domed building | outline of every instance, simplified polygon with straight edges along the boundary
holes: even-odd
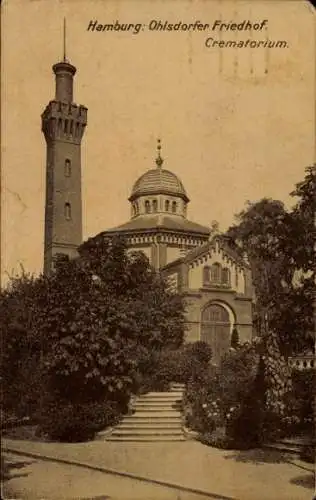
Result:
[[[97,236],[124,235],[130,249],[143,251],[148,257],[151,264],[168,278],[176,290],[186,298],[186,341],[203,340],[211,345],[213,353],[213,362],[218,363],[223,355],[230,347],[233,328],[237,330],[240,342],[250,341],[252,334],[252,300],[253,294],[250,268],[248,264],[228,246],[224,236],[215,236],[210,239],[210,229],[187,219],[188,195],[180,179],[172,172],[163,168],[163,160],[160,153],[161,146],[158,140],[158,154],[155,167],[147,171],[134,183],[129,199],[131,206],[131,217],[129,221],[115,228],[104,232]]]
[[[241,342],[250,340],[252,335],[252,290],[250,269],[247,263],[228,247],[223,236],[210,237],[210,229],[187,219],[189,198],[181,180],[170,170],[163,168],[163,160],[160,153],[161,147],[159,140],[156,166],[148,170],[134,183],[129,199],[131,210],[130,220],[124,224],[99,234],[95,238],[113,235],[124,235],[129,249],[143,251],[154,268],[161,271],[186,298],[186,334],[189,341],[203,340],[212,346],[213,360],[217,364],[230,345],[232,332],[236,327]],[[56,95],[47,105],[42,115],[42,129],[46,142],[46,188],[44,254],[44,274],[53,273],[57,256],[77,257],[77,250],[82,241],[81,143],[87,123],[87,108],[73,102],[73,82],[76,68],[65,59],[54,65]]]
[[[161,145],[158,140],[158,155],[156,161],[156,167],[147,171],[134,183],[129,200],[131,207],[131,219],[126,223],[102,233],[108,235],[120,234],[125,236],[128,246],[134,250],[142,250],[147,256],[151,264],[157,269],[161,268],[185,254],[190,250],[204,244],[209,239],[210,229],[187,219],[187,207],[190,200],[180,179],[172,172],[163,168],[163,160],[160,153]]]

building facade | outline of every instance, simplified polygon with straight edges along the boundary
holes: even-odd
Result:
[[[131,213],[130,220],[121,225],[98,234],[95,238],[119,235],[125,238],[129,251],[139,250],[145,253],[154,269],[161,271],[170,281],[177,291],[183,294],[186,302],[186,341],[203,340],[211,345],[213,352],[213,360],[217,363],[230,346],[233,329],[237,329],[241,343],[252,338],[252,296],[251,275],[249,265],[229,248],[222,236],[210,237],[211,229],[190,220],[187,215],[189,198],[181,180],[170,170],[163,168],[164,161],[161,155],[161,145],[159,139],[156,165],[144,173],[133,185],[129,199]],[[77,255],[77,248],[82,242],[81,156],[81,142],[87,122],[87,108],[73,103],[73,78],[77,69],[65,60],[52,66],[56,79],[56,98],[50,101],[42,115],[42,128],[47,144],[44,264],[44,273],[48,274],[53,270],[56,257],[61,254],[74,259]]]
[[[222,236],[216,236],[202,246],[191,251],[185,256],[165,266],[162,271],[178,291],[184,295],[186,306],[186,341],[193,341],[202,340],[211,345],[213,353],[213,362],[218,363],[221,357],[229,348],[231,344],[231,336],[234,328],[236,329],[241,343],[251,340],[253,332],[252,321],[252,304],[253,294],[251,272],[248,264],[231,250]]]
[[[230,347],[233,329],[236,328],[241,342],[251,341],[252,335],[252,302],[253,294],[250,269],[247,263],[228,246],[223,236],[210,237],[210,229],[187,219],[187,211],[189,200],[187,193],[181,181],[173,172],[162,168],[163,162],[160,153],[161,145],[159,140],[156,168],[148,170],[134,183],[129,200],[131,207],[131,219],[124,224],[102,233],[98,237],[102,236],[119,235],[125,238],[129,249],[143,251],[147,256],[152,266],[161,271],[169,280],[174,289],[184,295],[186,306],[186,341],[202,340],[211,345],[213,353],[213,362],[218,363],[221,357]]]

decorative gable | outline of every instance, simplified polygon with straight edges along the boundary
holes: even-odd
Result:
[[[234,258],[225,247],[223,247],[217,239],[213,242],[204,246],[203,251],[193,257],[189,264],[188,287],[192,290],[196,290],[202,288],[213,288],[230,289],[240,294],[245,294],[246,289],[245,284],[245,272],[244,267],[239,260]]]

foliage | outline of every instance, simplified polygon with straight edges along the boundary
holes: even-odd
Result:
[[[228,230],[227,235],[230,245],[242,255],[247,253],[252,272],[253,281],[255,292],[255,324],[260,335],[264,335],[271,331],[277,332],[281,353],[287,356],[312,346],[314,329],[313,320],[313,294],[314,280],[313,271],[315,231],[314,220],[316,205],[316,170],[315,165],[307,168],[304,180],[297,185],[292,195],[300,198],[293,210],[288,212],[280,201],[265,198],[255,203],[248,202],[248,206],[237,217],[236,224]]]
[[[299,198],[292,212],[292,217],[294,222],[293,227],[292,238],[293,244],[291,249],[297,267],[305,272],[313,271],[315,258],[314,253],[315,231],[316,196],[316,164],[306,167],[304,181],[297,183],[295,189],[290,195]]]
[[[212,350],[211,346],[207,343],[203,341],[198,341],[191,343],[187,343],[184,348],[184,352],[185,362],[191,367],[195,362],[203,368],[207,367],[212,357]]]
[[[209,362],[211,358],[211,348],[206,342],[197,341],[197,342],[185,344],[177,349],[164,348],[159,351],[151,351],[144,356],[138,366],[142,374],[140,376],[142,392],[157,390],[161,391],[169,389],[171,382],[186,383],[193,378],[196,378],[196,373],[204,373],[204,371],[209,369]]]
[[[259,339],[250,344],[245,344],[236,349],[232,349],[223,358],[219,369],[208,378],[198,380],[197,386],[188,386],[186,397],[186,402],[189,406],[187,424],[194,430],[198,431],[201,439],[204,443],[224,448],[246,448],[256,446],[269,437],[279,429],[285,415],[283,403],[288,395],[286,388],[283,364],[275,370],[272,376],[269,369],[271,361],[267,356],[261,356],[266,348]],[[279,386],[277,391],[271,380],[276,378],[278,379]]]
[[[234,349],[238,348],[239,344],[239,334],[237,329],[235,325],[232,331],[231,338],[231,347]]]
[[[45,406],[52,396],[53,404],[65,418],[77,409],[78,420],[85,419],[86,411],[80,410],[91,405],[115,401],[119,403],[115,411],[122,412],[126,410],[130,396],[135,387],[135,376],[141,356],[153,352],[159,353],[163,347],[176,349],[182,344],[184,332],[184,310],[182,298],[170,291],[165,281],[149,265],[148,261],[142,253],[127,254],[125,242],[118,238],[101,238],[87,241],[80,249],[80,258],[73,260],[61,259],[57,262],[55,272],[49,277],[30,278],[25,276],[12,282],[7,290],[2,292],[0,304],[1,326],[6,341],[4,351],[1,355],[2,372],[8,384],[8,391],[5,397],[5,405],[16,406],[17,398],[21,395],[26,412],[30,412],[30,405],[26,404],[31,393],[35,407],[41,404],[41,415],[51,414]],[[27,386],[33,366],[35,375],[32,388]],[[26,394],[18,389],[21,384]]]
[[[84,441],[93,439],[95,433],[109,426],[117,423],[120,413],[114,402],[108,403],[93,402],[72,404],[74,403],[59,400],[55,401],[53,399],[46,401],[41,412],[39,412],[38,419],[42,435],[47,435],[50,440],[54,440],[68,442],[73,442]]]
[[[313,405],[315,381],[315,371],[312,369],[301,371],[293,370],[291,375],[292,389],[289,395],[289,399],[287,405],[287,412],[282,422],[288,434],[307,433],[313,433],[314,429],[313,428],[314,423],[313,418]]]
[[[266,407],[266,411],[275,418],[280,419],[285,415],[286,409],[286,402],[292,388],[291,383],[291,373],[287,362],[281,354],[278,342],[277,336],[273,331],[264,338],[264,353],[262,357],[264,364],[264,374],[266,386],[265,400]]]
[[[2,343],[0,371],[2,383],[2,404],[5,411],[20,417],[31,415],[38,403],[42,390],[42,383],[44,379],[41,368],[41,339],[36,330],[36,323],[38,312],[38,305],[45,294],[46,280],[42,277],[37,279],[23,272],[20,278],[12,277],[7,288],[2,290],[0,294],[0,326]]]

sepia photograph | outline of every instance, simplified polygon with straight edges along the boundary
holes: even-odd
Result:
[[[1,15],[1,288],[0,292],[1,498],[11,500],[312,500],[315,491],[316,345],[315,251],[316,191],[315,82],[315,7],[305,0],[3,0]]]

